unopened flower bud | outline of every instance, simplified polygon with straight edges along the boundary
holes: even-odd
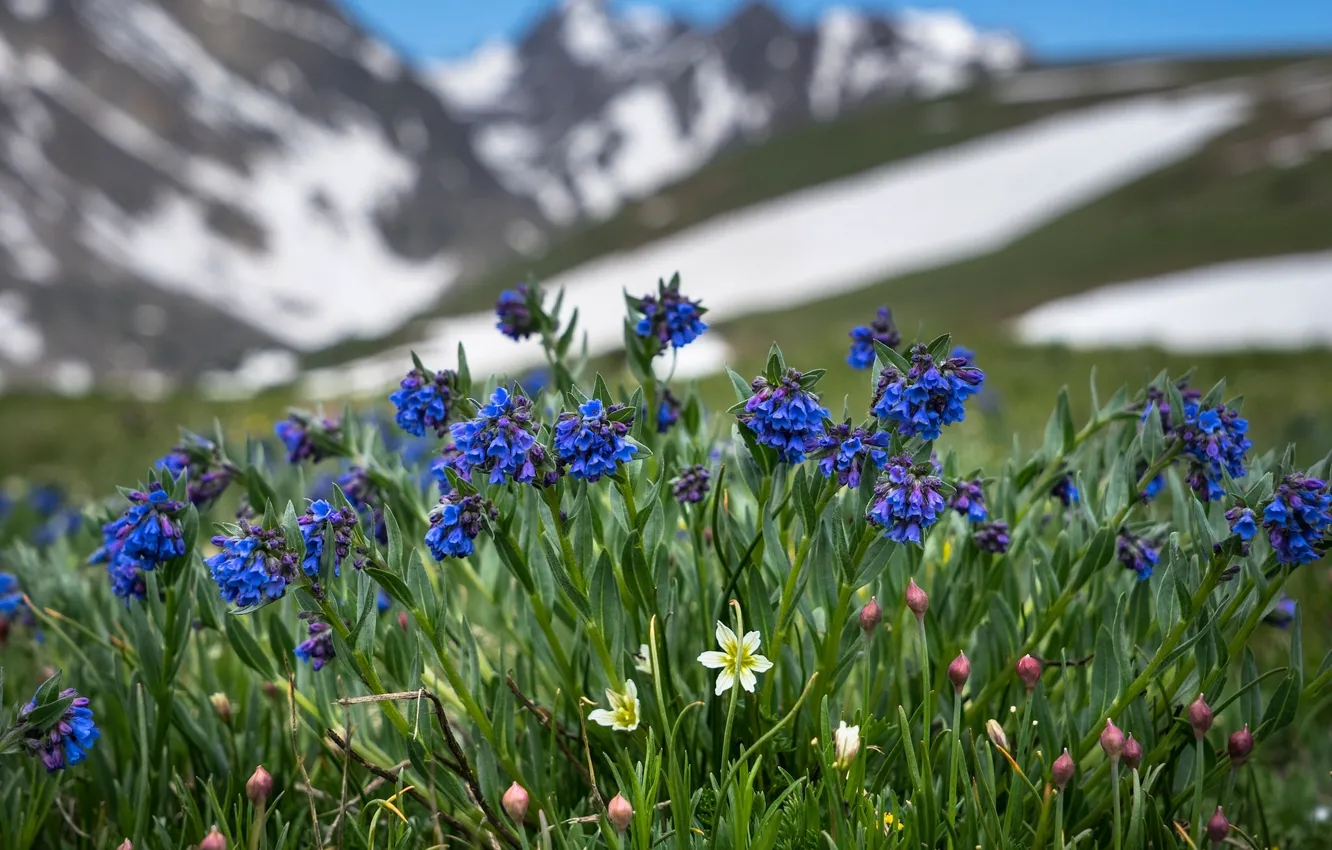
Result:
[[[1206,829],[1208,837],[1216,846],[1226,839],[1230,830],[1230,825],[1223,812],[1222,807],[1218,806],[1215,812],[1207,823]]]
[[[1104,729],[1100,737],[1100,745],[1113,764],[1117,764],[1123,754],[1126,743],[1124,734],[1114,723],[1111,719],[1107,718]]]
[[[1196,739],[1201,740],[1211,728],[1213,721],[1213,715],[1212,711],[1205,701],[1203,695],[1201,693],[1188,708],[1188,716],[1189,722],[1193,729]]]
[[[406,611],[400,611],[398,615],[398,623],[400,627],[404,632],[404,633],[408,631],[408,615]]]
[[[1132,770],[1137,769],[1141,762],[1143,754],[1142,748],[1139,742],[1133,738],[1130,732],[1125,742],[1123,753],[1123,759],[1126,767]]]
[[[1253,738],[1247,723],[1241,729],[1231,734],[1228,741],[1228,751],[1232,764],[1237,767],[1242,766],[1247,760],[1253,748]]]
[[[1034,690],[1042,674],[1042,666],[1038,660],[1028,654],[1019,659],[1016,665],[1016,671],[1019,678],[1023,683],[1029,694]]]
[[[246,784],[246,795],[257,808],[262,808],[270,795],[273,787],[273,778],[264,767],[259,764]]]
[[[914,613],[918,621],[922,622],[929,605],[928,595],[911,579],[905,593],[906,606]]]
[[[1051,769],[1053,781],[1061,791],[1073,777],[1075,773],[1075,764],[1066,747],[1062,753],[1054,762]]]
[[[515,781],[511,785],[504,794],[501,801],[505,810],[514,821],[521,824],[524,820],[530,801],[529,793]]]
[[[225,724],[230,724],[233,716],[233,711],[229,698],[224,693],[214,693],[209,698],[217,716]]]
[[[607,817],[619,832],[624,832],[630,824],[633,814],[633,809],[631,805],[622,795],[617,793],[607,806]]]
[[[118,844],[117,850],[133,850],[133,846],[131,840],[127,838],[119,845]]]
[[[279,693],[276,684],[271,681],[264,681],[261,686],[261,688],[265,695],[270,698],[276,698]]]
[[[1009,748],[1007,739],[1003,729],[997,720],[993,719],[988,719],[985,726],[987,735],[993,744],[1007,750]]]
[[[960,694],[969,677],[971,666],[969,660],[962,651],[950,664],[947,671],[948,677],[954,687],[956,693]]]
[[[882,620],[882,609],[875,597],[872,597],[869,603],[861,609],[859,617],[860,626],[867,639],[870,638],[874,630]]]
[[[844,720],[834,732],[834,766],[840,770],[847,769],[856,756],[860,747],[860,741],[859,726],[848,727]]]
[[[227,845],[225,837],[221,834],[217,827],[213,826],[203,840],[200,842],[198,850],[227,850]]]

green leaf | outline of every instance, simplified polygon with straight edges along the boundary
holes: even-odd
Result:
[[[457,348],[457,373],[459,381],[459,387],[463,396],[470,396],[471,392],[471,376],[464,346],[460,341]]]
[[[1262,697],[1261,690],[1253,686],[1258,682],[1259,676],[1254,656],[1250,648],[1246,646],[1243,655],[1241,678],[1241,686],[1243,690],[1240,700],[1240,707],[1243,721],[1255,729],[1258,725],[1262,714]]]
[[[1161,455],[1164,445],[1164,437],[1159,410],[1154,404],[1149,411],[1142,427],[1142,444],[1144,456],[1149,463],[1154,463]]]
[[[750,384],[742,379],[740,376],[728,367],[726,371],[736,395],[738,402],[742,403],[747,402],[749,398],[753,395]]]
[[[1265,739],[1291,723],[1296,717],[1300,695],[1300,686],[1297,674],[1292,672],[1283,679],[1276,688],[1258,729],[1255,733],[1255,739]]]
[[[25,721],[33,727],[39,729],[44,729],[50,725],[72,706],[75,696],[60,697],[39,706],[30,712]]]
[[[557,584],[580,614],[588,619],[592,619],[592,610],[589,601],[584,593],[575,586],[564,566],[558,547],[552,543],[549,532],[541,536],[542,549],[545,555],[546,561]]]
[[[928,344],[927,349],[930,355],[937,361],[945,359],[951,353],[952,345],[951,334],[945,333],[937,337]]]
[[[404,543],[400,529],[391,507],[386,505],[384,509],[384,516],[388,542],[388,565],[391,571],[399,575],[403,574],[403,565]]]
[[[779,346],[774,342],[770,349],[769,355],[765,369],[765,375],[770,383],[775,383],[779,382],[786,371],[786,364]]]
[[[904,374],[910,371],[912,365],[905,357],[879,340],[874,340],[874,346],[877,358],[886,365],[891,366]],[[877,375],[872,376],[872,382],[877,380]]]
[[[408,609],[414,609],[416,605],[414,596],[405,581],[398,576],[386,570],[367,566],[364,571],[395,600]]]
[[[240,660],[268,681],[275,678],[270,661],[260,646],[239,617],[229,616],[224,619],[224,626],[228,639]]]

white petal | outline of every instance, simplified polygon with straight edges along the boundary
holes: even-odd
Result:
[[[593,711],[589,714],[588,719],[603,726],[616,727],[616,720],[613,713],[604,709],[598,709]]]
[[[735,654],[737,641],[737,637],[733,631],[722,622],[718,621],[715,635],[716,640],[722,651],[731,654]]]
[[[715,669],[729,667],[729,660],[725,653],[717,651],[709,651],[700,654],[698,661],[705,667]]]
[[[715,695],[720,695],[733,686],[735,678],[733,672],[729,667],[723,670],[718,675],[715,691]]]
[[[756,654],[759,648],[761,639],[759,631],[750,631],[744,635],[742,644],[745,652],[748,654]]]
[[[637,703],[637,697],[638,693],[636,685],[632,679],[628,679],[625,683],[624,695],[627,697],[632,698],[635,703]],[[627,698],[625,702],[629,701]]]
[[[747,659],[746,668],[759,673],[765,672],[773,667],[773,662],[761,655],[752,655]]]
[[[756,678],[753,672],[748,669],[743,669],[740,673],[739,679],[744,690],[750,693],[754,692],[756,684]]]

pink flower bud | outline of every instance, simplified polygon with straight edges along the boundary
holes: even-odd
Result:
[[[1038,660],[1028,654],[1019,659],[1016,665],[1016,671],[1019,678],[1023,683],[1029,694],[1034,690],[1042,674],[1042,666]]]
[[[270,698],[277,698],[279,694],[276,684],[270,681],[264,681],[261,686],[261,688],[265,695]]]
[[[1100,737],[1100,745],[1113,764],[1117,764],[1123,754],[1126,743],[1124,733],[1113,723],[1112,719],[1107,718],[1104,729]]]
[[[1188,716],[1189,722],[1193,729],[1196,739],[1202,740],[1213,724],[1213,713],[1204,700],[1203,695],[1199,694],[1198,698],[1188,707]]]
[[[246,795],[256,807],[262,808],[273,790],[273,779],[263,766],[259,764],[246,784]]]
[[[225,724],[230,724],[233,716],[233,710],[229,699],[225,693],[214,693],[209,698],[216,714],[221,721]]]
[[[1053,781],[1061,791],[1073,777],[1075,772],[1075,764],[1066,747],[1062,753],[1054,762],[1051,769]]]
[[[398,623],[400,627],[404,632],[408,632],[408,615],[406,611],[400,611],[398,615]]]
[[[956,693],[960,694],[969,677],[971,666],[969,660],[962,651],[950,664],[948,668],[947,673],[949,679],[953,685]]]
[[[1223,812],[1222,808],[1218,806],[1215,812],[1208,822],[1206,828],[1208,838],[1216,845],[1224,841],[1228,836],[1230,829],[1230,825]]]
[[[199,846],[198,850],[227,850],[227,844],[225,838],[214,825],[209,832],[201,842]]]
[[[867,639],[870,638],[874,630],[880,623],[882,619],[882,609],[875,597],[872,597],[869,603],[862,608],[859,615],[860,626]]]
[[[1123,759],[1126,767],[1132,770],[1137,769],[1141,762],[1143,754],[1142,748],[1139,742],[1134,739],[1130,732],[1125,743],[1123,753]]]
[[[117,850],[133,850],[133,846],[131,840],[127,838],[119,845],[118,844]]]
[[[607,817],[619,832],[624,832],[630,824],[633,814],[632,806],[622,795],[617,793],[607,806]]]
[[[504,794],[501,801],[505,810],[514,821],[521,824],[524,820],[530,801],[529,793],[515,781],[511,785]]]
[[[905,601],[908,608],[915,614],[918,621],[922,622],[929,605],[928,596],[911,578],[905,593]]]
[[[1253,748],[1254,742],[1247,723],[1241,729],[1231,734],[1228,741],[1228,751],[1232,764],[1236,767],[1242,766],[1247,760]]]

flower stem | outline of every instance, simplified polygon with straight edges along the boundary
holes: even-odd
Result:
[[[738,695],[741,687],[740,678],[740,662],[743,651],[743,616],[737,603],[732,603],[735,610],[735,632],[736,638],[735,655],[732,660],[733,670],[733,680],[731,686],[731,698],[728,710],[723,739],[723,744],[720,756],[719,766],[725,768],[730,746],[734,716],[738,701]]]
[[[1195,737],[1195,750],[1196,754],[1195,767],[1195,784],[1192,809],[1193,817],[1192,830],[1194,847],[1202,847],[1203,823],[1203,791],[1206,779],[1205,768],[1205,744],[1204,739]]]
[[[1056,850],[1064,850],[1064,805],[1063,801],[1064,797],[1064,793],[1062,789],[1057,793],[1056,818],[1055,824],[1056,838]]]
[[[1113,813],[1113,837],[1115,850],[1121,850],[1122,843],[1121,828],[1121,806],[1120,797],[1119,764],[1118,759],[1112,759],[1111,766]]]
[[[955,695],[952,722],[952,738],[949,751],[948,818],[950,824],[956,824],[956,812],[957,796],[956,792],[958,755],[961,748],[960,735],[962,695],[959,690]]]

